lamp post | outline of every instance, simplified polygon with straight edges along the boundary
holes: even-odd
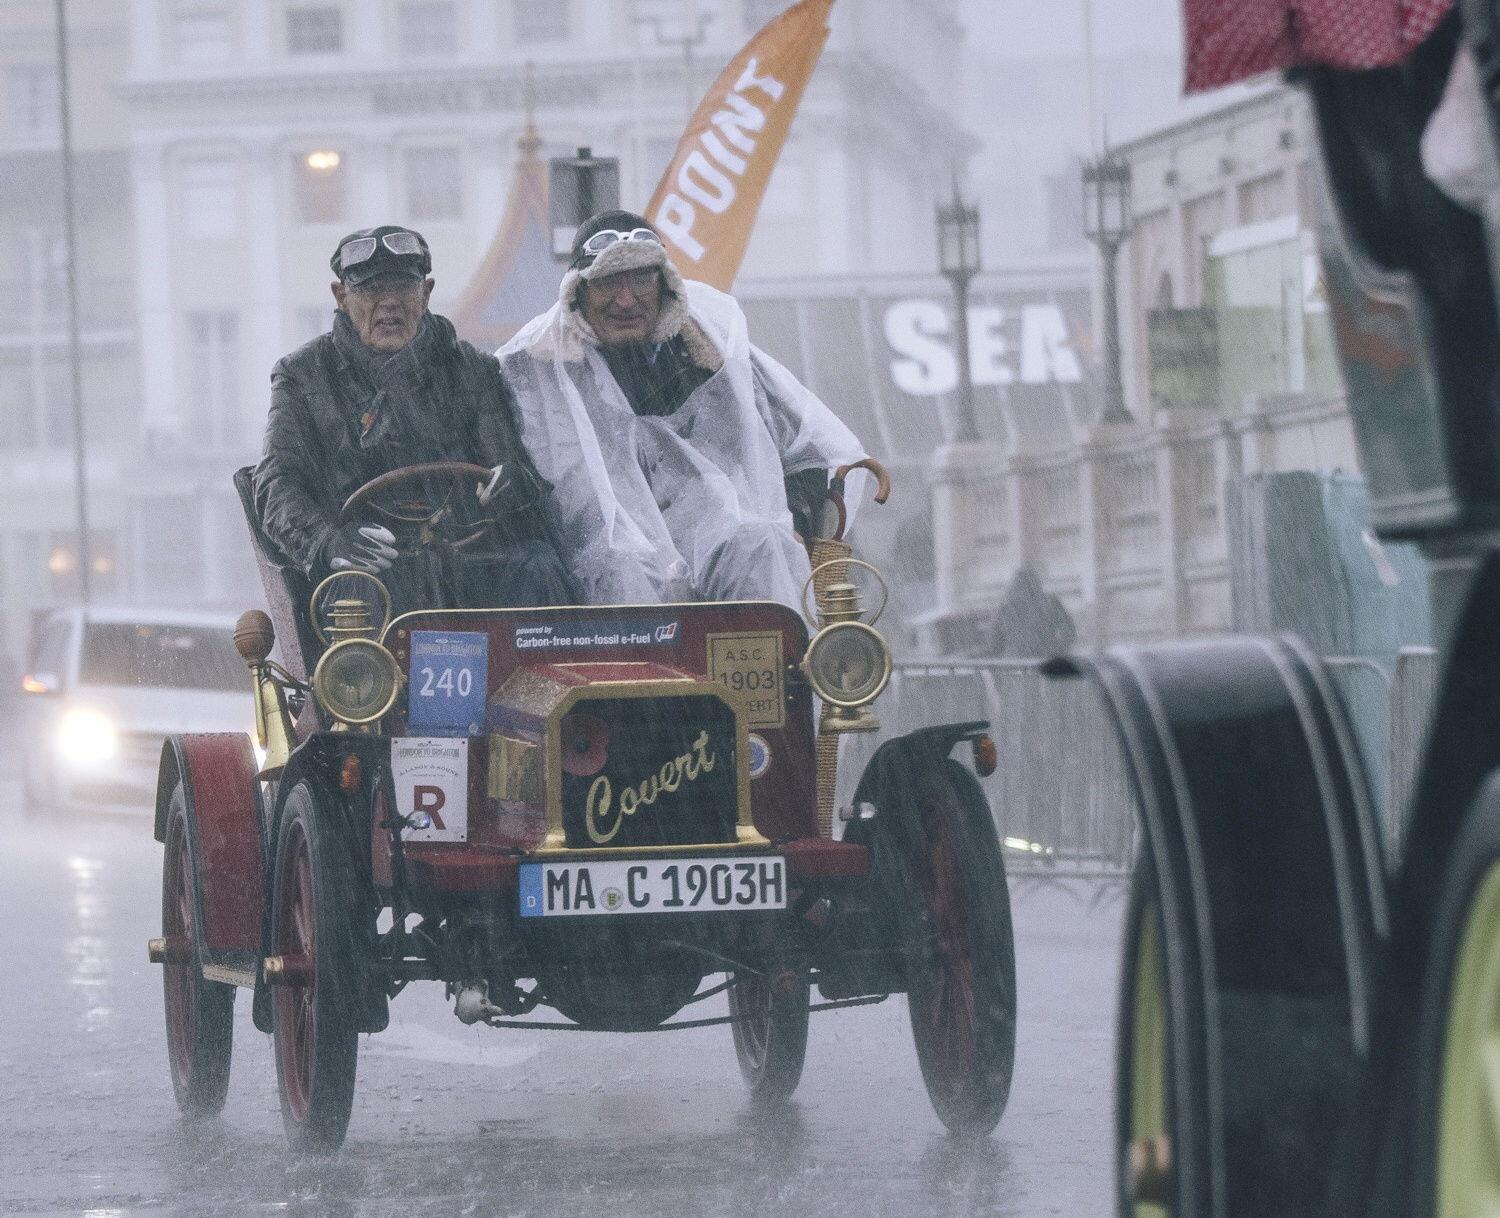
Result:
[[[77,223],[70,101],[69,97],[68,26],[65,0],[54,0],[58,81],[60,152],[62,174],[62,212],[66,266],[67,321],[73,430],[75,511],[78,531],[79,602],[86,612],[90,606],[93,551],[88,509],[83,402],[82,396],[77,269]]]
[[[955,175],[952,202],[938,204],[936,208],[937,239],[940,271],[951,285],[955,300],[958,358],[958,414],[954,438],[956,442],[973,442],[979,439],[975,416],[968,327],[968,303],[970,282],[980,269],[979,220],[977,208],[962,201]]]
[[[1129,165],[1106,149],[1099,159],[1085,163],[1082,170],[1083,217],[1085,234],[1099,249],[1103,265],[1104,337],[1105,351],[1105,395],[1101,421],[1110,424],[1130,422],[1133,418],[1125,406],[1121,370],[1120,334],[1117,295],[1117,267],[1119,250],[1132,228]]]

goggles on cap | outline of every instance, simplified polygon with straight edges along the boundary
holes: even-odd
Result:
[[[593,259],[614,244],[624,241],[646,241],[661,245],[660,237],[650,228],[638,227],[626,232],[613,229],[603,229],[591,235],[583,244],[578,261],[581,262],[584,258]]]
[[[345,243],[338,251],[340,275],[372,258],[381,243],[390,253],[399,256],[422,255],[422,240],[414,233],[406,231],[395,231],[377,238],[373,236],[356,238]]]

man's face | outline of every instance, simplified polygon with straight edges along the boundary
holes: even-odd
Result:
[[[354,287],[346,287],[342,282],[334,282],[331,287],[339,308],[346,312],[363,344],[378,352],[391,353],[401,350],[415,337],[434,286],[433,278],[419,280],[408,277],[382,276]]]
[[[581,307],[585,319],[603,344],[608,346],[646,340],[655,327],[661,307],[662,277],[657,267],[635,269],[584,282]]]

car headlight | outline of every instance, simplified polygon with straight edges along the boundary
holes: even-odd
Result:
[[[117,755],[119,742],[117,729],[109,717],[99,710],[87,708],[72,708],[61,717],[56,737],[56,748],[65,761],[80,765],[96,765],[110,760]]]
[[[849,708],[862,706],[874,700],[884,688],[891,674],[892,662],[890,650],[882,636],[863,622],[847,621],[828,626],[817,634],[811,642],[804,662],[805,670],[818,697],[835,706]]]
[[[347,724],[362,725],[376,721],[389,711],[395,701],[399,686],[399,668],[393,656],[381,645],[369,639],[348,639],[331,646],[317,664],[312,680],[312,688],[321,705],[333,716]]]

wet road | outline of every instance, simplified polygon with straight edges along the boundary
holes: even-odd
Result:
[[[1120,899],[1089,913],[1085,893],[1024,886],[1015,894],[1022,1021],[1010,1109],[994,1137],[967,1145],[946,1136],[926,1101],[901,1001],[814,1017],[802,1085],[790,1105],[762,1114],[746,1103],[726,1027],[643,1036],[507,1032],[459,1025],[435,985],[415,985],[393,1004],[390,1030],[362,1040],[358,1091],[346,1148],[330,1163],[297,1164],[284,1151],[269,1039],[251,1027],[247,993],[237,1001],[233,1072],[224,1116],[192,1128],[178,1120],[166,1068],[159,972],[145,961],[145,939],[159,932],[160,851],[146,819],[80,823],[25,820],[13,777],[0,772],[0,836],[4,854],[0,927],[0,1214],[578,1215],[735,1214],[1107,1216],[1111,1048]]]

